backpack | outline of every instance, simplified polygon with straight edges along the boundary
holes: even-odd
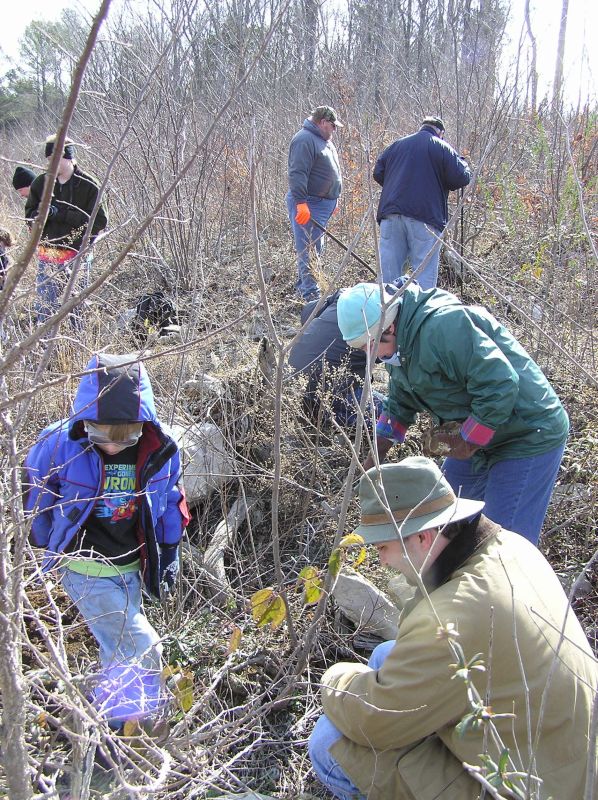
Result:
[[[137,302],[133,319],[131,325],[134,335],[143,342],[152,336],[157,335],[161,337],[180,332],[180,325],[177,310],[170,298],[162,290],[142,295]]]

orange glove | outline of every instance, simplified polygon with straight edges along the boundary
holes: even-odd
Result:
[[[299,203],[296,207],[296,211],[295,220],[298,224],[303,225],[307,224],[311,216],[309,207],[307,203]]]

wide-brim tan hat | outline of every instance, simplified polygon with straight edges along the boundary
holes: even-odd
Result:
[[[366,544],[374,544],[408,537],[431,528],[441,528],[447,524],[476,516],[484,508],[484,502],[456,497],[451,487],[436,464],[430,459],[420,456],[406,458],[395,464],[385,464],[378,468],[371,468],[359,481],[359,496],[361,511],[361,521],[355,532],[363,537]]]

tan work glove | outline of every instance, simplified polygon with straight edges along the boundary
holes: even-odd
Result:
[[[468,442],[463,439],[460,432],[461,428],[461,423],[452,421],[444,424],[438,427],[428,429],[424,435],[423,448],[424,454],[428,456],[436,456],[451,457],[456,459],[463,460],[470,458],[479,448],[478,446]]]

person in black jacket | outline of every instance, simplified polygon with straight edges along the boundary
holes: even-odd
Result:
[[[30,191],[30,187],[36,177],[36,175],[33,171],[26,167],[19,165],[15,168],[12,180],[13,187],[20,196],[25,200],[28,196]]]
[[[374,180],[383,187],[376,216],[380,226],[380,254],[383,282],[394,282],[403,274],[406,262],[410,262],[413,271],[422,270],[415,275],[422,289],[433,289],[437,283],[440,248],[440,236],[448,221],[448,192],[464,187],[470,182],[471,174],[467,164],[444,140],[444,122],[439,117],[425,117],[418,133],[398,139],[384,150],[377,160],[373,173]]]
[[[70,263],[79,251],[98,198],[98,184],[92,177],[81,170],[76,161],[74,144],[68,138],[65,142],[63,155],[60,161],[38,253],[37,293],[38,297],[37,310],[38,323],[43,322],[57,310],[62,292],[70,273]],[[36,177],[31,185],[25,208],[26,219],[32,222],[37,216],[44,190],[46,172]],[[104,208],[99,204],[92,225],[90,244],[97,236],[107,225],[107,218]],[[45,155],[48,159],[52,156],[56,136],[49,136],[45,144]],[[90,270],[91,254],[87,252],[85,260],[86,273]]]
[[[330,408],[335,419],[341,426],[350,427],[356,424],[366,370],[366,353],[350,347],[343,339],[337,320],[337,303],[341,290],[327,297],[316,317],[311,321],[291,349],[288,360],[294,376],[304,375],[307,379],[303,399],[304,408],[308,416],[317,419],[323,395],[328,395]],[[314,300],[303,307],[301,314],[301,325],[305,324],[318,302]],[[384,397],[374,391],[374,401],[377,414],[381,413]]]

